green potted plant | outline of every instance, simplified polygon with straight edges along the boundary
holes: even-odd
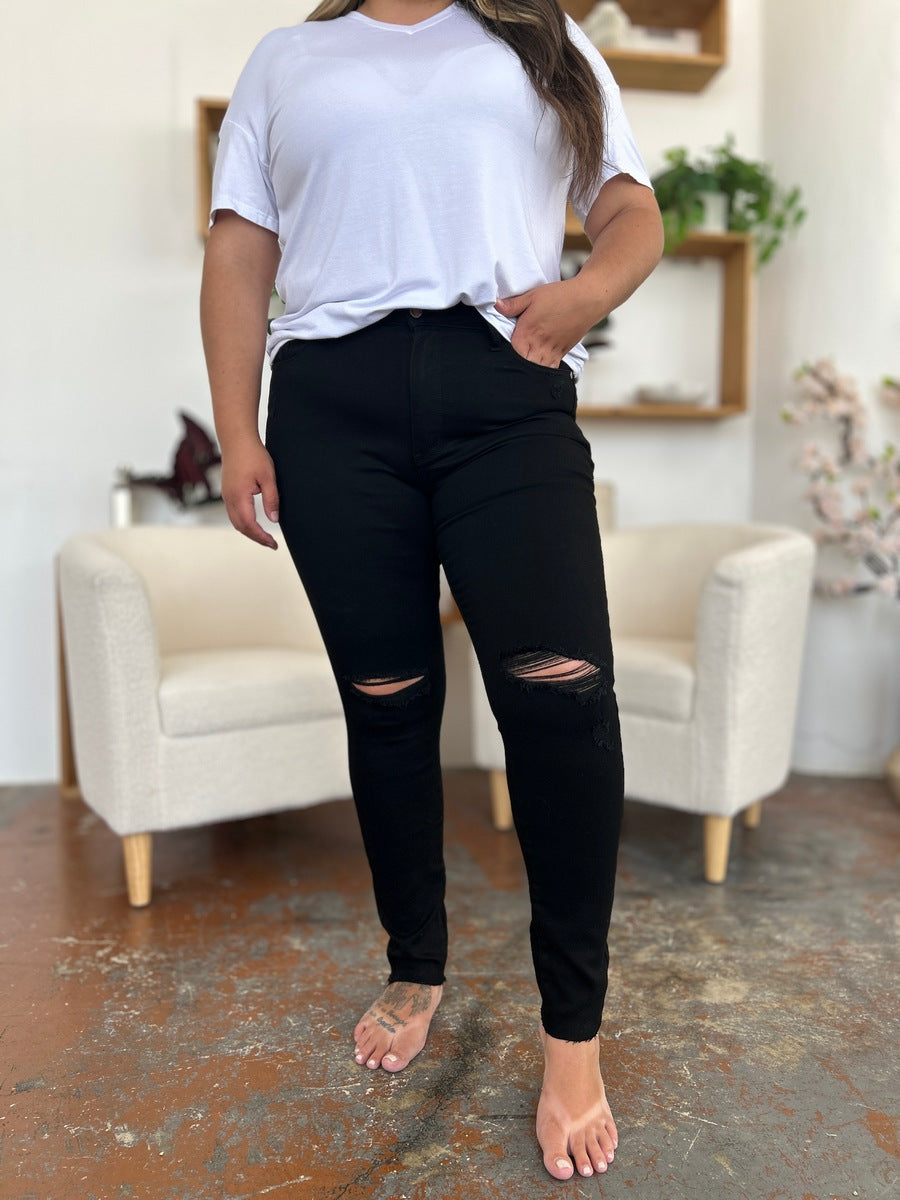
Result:
[[[652,180],[663,218],[667,250],[675,249],[692,231],[703,225],[707,210],[706,197],[717,195],[723,198],[725,210],[725,228],[730,231],[751,233],[756,243],[758,265],[771,259],[786,235],[794,232],[807,215],[801,204],[801,190],[797,185],[786,191],[777,184],[768,165],[742,158],[735,152],[733,135],[728,135],[722,145],[713,148],[707,156],[692,160],[686,147],[677,147],[666,152],[665,157],[668,166]]]

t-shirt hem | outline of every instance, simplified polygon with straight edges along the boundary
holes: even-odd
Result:
[[[257,209],[247,204],[243,200],[227,197],[217,197],[211,206],[208,228],[212,228],[217,211],[225,209],[232,210],[242,217],[278,235],[279,231],[279,224],[277,216]]]

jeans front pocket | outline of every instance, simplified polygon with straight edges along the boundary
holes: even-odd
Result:
[[[555,366],[551,366],[535,362],[520,354],[513,346],[510,340],[497,330],[492,328],[494,335],[494,344],[506,350],[510,358],[518,365],[526,369],[530,369],[542,373],[574,379],[574,373],[569,365],[564,359]]]

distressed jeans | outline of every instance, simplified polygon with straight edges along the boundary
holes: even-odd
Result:
[[[461,304],[443,311],[397,310],[369,326],[339,338],[289,341],[274,357],[264,440],[275,464],[282,534],[315,613],[344,706],[353,794],[371,871],[378,914],[388,936],[389,980],[442,984],[447,954],[442,788],[438,745],[446,682],[438,604],[440,563],[468,630],[503,741],[514,820],[525,863],[531,903],[531,946],[545,1030],[553,1037],[582,1042],[598,1033],[607,985],[607,945],[623,799],[623,772],[607,605],[589,445],[575,422],[576,387],[569,366],[548,367],[526,361],[473,307]]]

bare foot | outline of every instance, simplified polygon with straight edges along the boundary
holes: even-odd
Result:
[[[542,1089],[537,1112],[536,1133],[543,1152],[544,1166],[555,1179],[570,1179],[574,1173],[584,1176],[606,1171],[618,1144],[617,1130],[607,1101],[599,1064],[599,1043],[596,1037],[588,1042],[566,1042],[550,1037],[541,1027],[541,1035],[545,1056],[545,1068]]]
[[[432,1017],[441,999],[442,987],[403,982],[395,982],[388,985],[382,994],[361,1019],[354,1032],[356,1044],[354,1056],[357,1063],[373,1070],[380,1066],[390,1072],[397,1072],[403,1069],[424,1047]]]

